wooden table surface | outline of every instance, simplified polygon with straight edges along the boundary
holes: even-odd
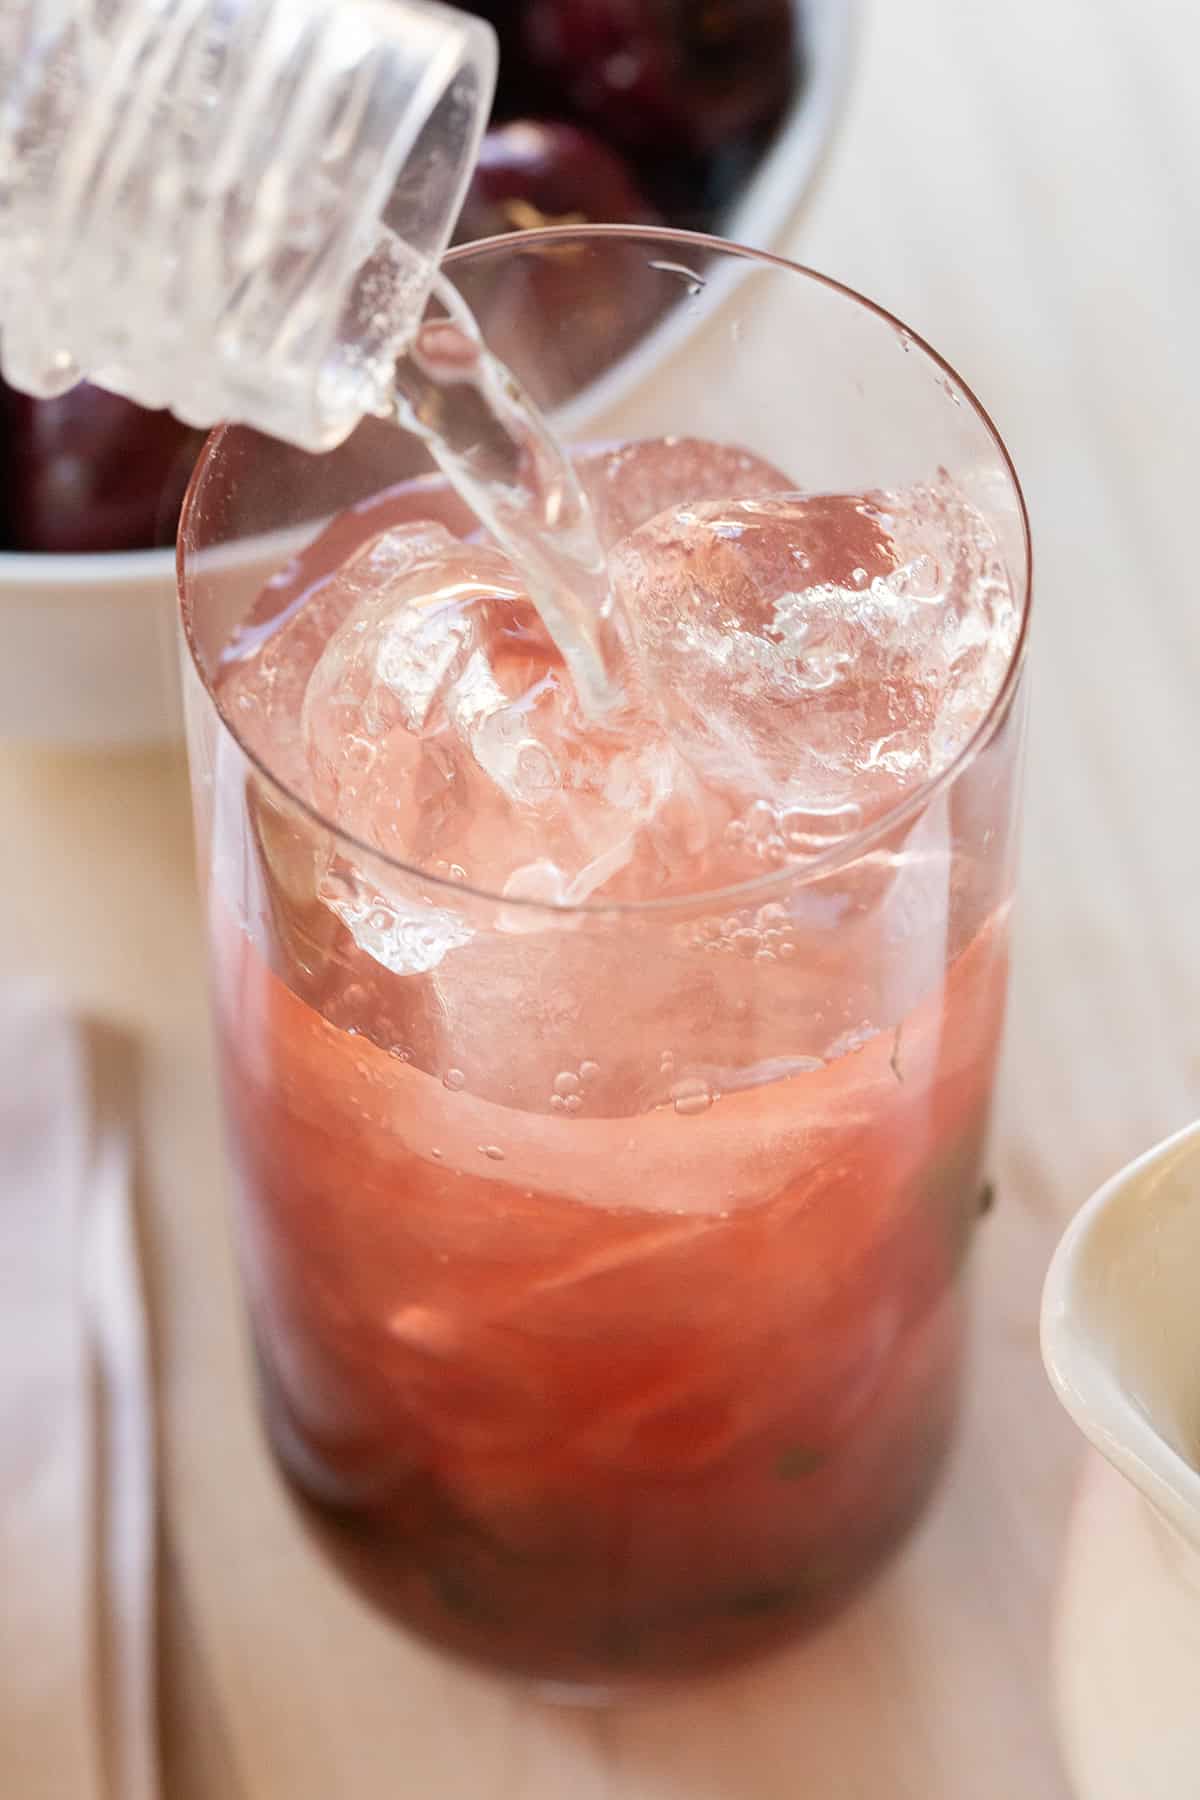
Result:
[[[817,197],[793,228],[790,250],[875,295],[937,344],[974,384],[1005,432],[1027,487],[1037,537],[1038,614],[1023,900],[995,1167],[1002,1201],[979,1246],[980,1303],[972,1403],[960,1453],[930,1520],[877,1588],[817,1641],[751,1673],[622,1713],[556,1713],[446,1664],[375,1621],[304,1548],[278,1494],[252,1416],[229,1256],[182,767],[178,756],[69,759],[7,748],[0,756],[1,940],[8,963],[50,971],[81,1004],[129,1028],[139,1048],[145,1145],[142,1200],[161,1400],[164,1754],[168,1800],[668,1800],[876,1800],[1062,1800],[1047,1691],[1051,1595],[1080,1451],[1042,1381],[1035,1336],[1040,1278],[1059,1226],[1093,1186],[1129,1156],[1200,1112],[1200,832],[1200,609],[1195,596],[1200,399],[1200,110],[1194,102],[1200,19],[1192,0],[878,0],[865,12],[851,102]]]

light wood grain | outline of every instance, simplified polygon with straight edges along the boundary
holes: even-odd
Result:
[[[135,1031],[142,1049],[143,1194],[164,1432],[164,1712],[169,1800],[375,1800],[402,1794],[438,1800],[877,1800],[1063,1800],[1047,1697],[1048,1617],[1078,1449],[1042,1382],[1036,1343],[1037,1290],[1057,1228],[1093,1185],[1133,1153],[1200,1112],[1200,836],[1195,829],[1200,751],[1200,612],[1195,596],[1200,342],[1199,112],[1194,103],[1200,17],[1185,0],[878,0],[864,18],[853,98],[817,200],[796,224],[791,249],[881,299],[941,348],[972,382],[1003,428],[1028,488],[1038,547],[1038,616],[1023,901],[996,1160],[1002,1203],[981,1244],[975,1381],[964,1443],[931,1519],[877,1589],[815,1643],[750,1674],[614,1715],[557,1714],[441,1662],[374,1620],[305,1549],[283,1506],[253,1424],[226,1234],[225,1197],[189,860],[184,774],[178,757],[89,760],[0,754],[0,822],[8,852],[0,902],[3,961],[48,969],[82,1005]]]

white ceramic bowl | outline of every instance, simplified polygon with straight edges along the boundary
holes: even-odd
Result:
[[[0,554],[0,737],[75,749],[136,747],[165,742],[179,735],[180,713],[172,644],[175,592],[175,551],[167,548],[124,553],[62,555]]]
[[[1200,1121],[1143,1156],[1104,1185],[1069,1225],[1050,1265],[1043,1294],[1042,1345],[1046,1368],[1059,1399],[1105,1462],[1090,1463],[1064,1549],[1055,1621],[1053,1686],[1064,1756],[1078,1800],[1192,1800],[1200,1791],[1200,1324],[1196,1300],[1200,1255]]]
[[[70,556],[0,554],[0,737],[78,749],[135,747],[168,741],[178,736],[181,724],[174,650],[175,571],[172,549]],[[814,179],[838,112],[848,73],[854,0],[795,0],[804,24],[809,61],[808,80],[735,210],[719,225],[723,236],[756,248],[774,248]],[[687,335],[688,321],[684,315],[655,332],[622,372],[621,387],[641,379]]]

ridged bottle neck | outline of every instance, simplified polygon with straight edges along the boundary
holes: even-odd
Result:
[[[396,352],[417,323],[469,179],[495,80],[495,42],[486,24],[428,0],[91,0],[9,0],[0,29],[0,340],[5,374],[15,385],[40,394],[60,393],[83,374],[147,406],[167,406],[200,427],[230,416],[315,451],[340,442],[365,413],[384,407]]]

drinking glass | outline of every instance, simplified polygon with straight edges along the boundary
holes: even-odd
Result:
[[[269,581],[298,605],[339,563],[329,518],[401,482],[392,512],[453,511],[416,444],[377,421],[325,458],[306,457],[236,427],[213,435],[192,484],[179,539],[190,752],[241,1266],[267,1437],[318,1542],[373,1601],[411,1629],[464,1656],[560,1689],[601,1692],[736,1661],[798,1633],[840,1605],[901,1539],[928,1499],[951,1439],[961,1375],[967,1258],[985,1197],[983,1154],[1004,1003],[1018,795],[1029,556],[1025,511],[1012,465],[989,419],[947,364],[895,319],[834,282],[769,256],[670,232],[569,228],[469,246],[445,264],[490,341],[574,445],[669,434],[732,444],[771,461],[808,495],[860,494],[949,480],[985,520],[1023,622],[998,692],[964,748],[870,823],[725,891],[650,901],[559,906],[472,889],[449,869],[386,856],[341,832],[248,748],[215,697],[220,654]]]

